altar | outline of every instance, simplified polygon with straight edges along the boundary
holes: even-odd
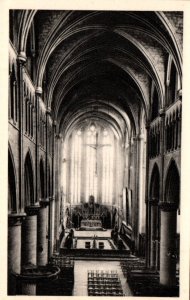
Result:
[[[82,220],[81,223],[80,230],[103,230],[102,225],[102,224],[101,220],[97,219],[96,220],[92,219],[85,219],[87,220]]]
[[[72,207],[71,214],[72,224],[73,228],[80,230],[91,230],[89,231],[96,230],[103,231],[111,228],[111,214],[108,208],[100,203],[96,203],[93,195],[90,195],[89,200],[88,202],[83,203],[76,205]]]

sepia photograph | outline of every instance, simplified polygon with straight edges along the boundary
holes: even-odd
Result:
[[[184,229],[179,223],[183,216],[181,168],[183,120],[182,107],[184,24],[184,9],[143,10],[119,9],[51,9],[47,6],[42,9],[8,8],[7,40],[8,58],[7,110],[8,114],[7,163],[7,234],[6,238],[7,248],[7,281],[6,286],[7,296],[68,296],[129,297],[180,297],[182,288],[181,279],[181,235]]]

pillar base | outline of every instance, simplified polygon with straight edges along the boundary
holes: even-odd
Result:
[[[36,295],[36,291],[38,283],[42,283],[43,281],[46,285],[51,280],[55,280],[60,272],[60,269],[56,266],[52,266],[48,265],[43,267],[40,267],[32,265],[29,265],[22,268],[21,274],[12,273],[14,277],[15,276],[21,287],[19,294],[24,295]]]

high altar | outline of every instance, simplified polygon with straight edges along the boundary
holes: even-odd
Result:
[[[111,214],[108,208],[102,204],[96,203],[93,195],[91,195],[88,202],[82,203],[72,207],[71,213],[72,227],[82,230],[101,230],[111,228]]]

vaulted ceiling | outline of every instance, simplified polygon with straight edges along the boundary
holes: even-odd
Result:
[[[58,122],[60,130],[64,132],[89,118],[101,121],[113,127],[122,137],[126,130],[130,131],[132,127],[134,132],[138,131],[143,113],[147,120],[150,108],[151,87],[154,83],[157,90],[161,108],[164,100],[167,63],[169,54],[173,57],[179,74],[181,74],[182,56],[181,42],[182,38],[182,14],[173,12],[145,12],[123,11],[119,12],[113,11],[26,11],[22,13],[20,28],[17,47],[22,51],[26,52],[27,39],[29,26],[35,37],[34,41],[36,52],[36,74],[35,85],[43,88],[43,99],[48,107],[51,107],[53,116]]]

